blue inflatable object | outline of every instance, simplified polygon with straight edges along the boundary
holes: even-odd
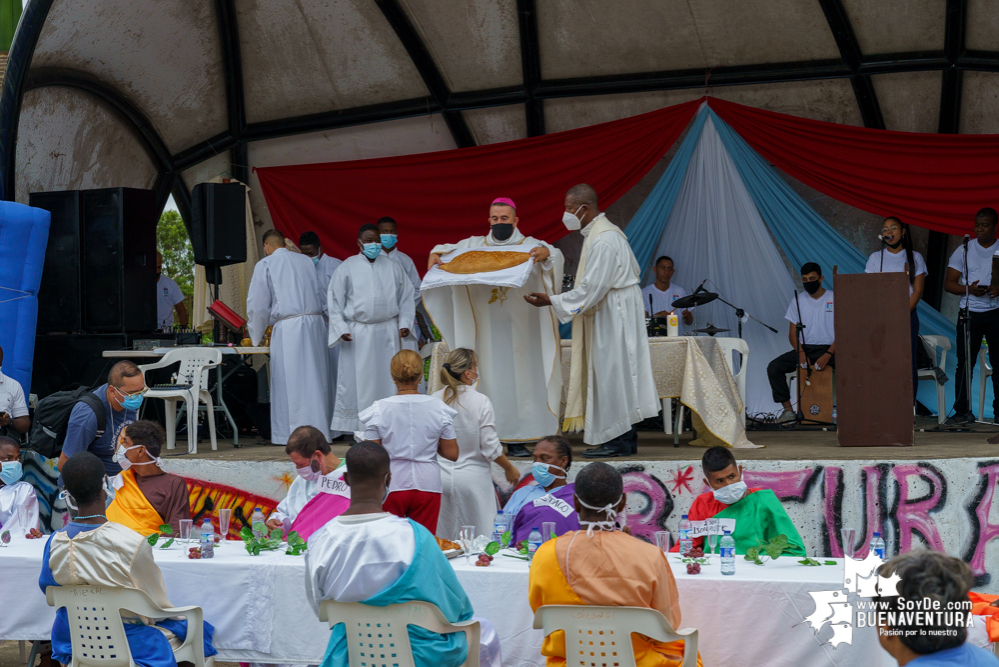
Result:
[[[2,372],[22,385],[26,398],[30,390],[38,305],[37,296],[41,280],[50,225],[50,213],[45,210],[0,200],[0,346],[3,350]]]

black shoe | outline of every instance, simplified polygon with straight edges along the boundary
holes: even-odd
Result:
[[[975,415],[970,411],[960,415],[956,414],[948,419],[944,422],[944,426],[956,426],[969,424],[973,424],[975,421]]]
[[[532,453],[522,444],[516,443],[507,443],[507,455],[514,457],[531,457]]]
[[[595,449],[584,451],[582,456],[589,458],[605,458],[625,456],[630,454],[623,454],[614,448],[605,445]]]

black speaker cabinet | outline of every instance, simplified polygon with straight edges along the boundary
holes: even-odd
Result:
[[[38,299],[39,303],[37,323],[37,333],[82,331],[81,282],[80,262],[81,258],[80,193],[76,191],[31,193],[28,205],[50,211],[51,222]]]
[[[245,187],[238,183],[198,183],[192,190],[192,214],[191,235],[195,262],[200,265],[217,267],[246,262]]]

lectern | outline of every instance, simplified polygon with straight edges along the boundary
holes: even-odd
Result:
[[[835,313],[834,322],[836,344],[835,363],[836,373],[838,442],[840,446],[911,446],[913,442],[913,396],[908,298],[909,284],[905,273],[837,274],[834,268]]]

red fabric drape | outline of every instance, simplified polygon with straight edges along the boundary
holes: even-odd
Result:
[[[616,121],[544,136],[465,149],[369,160],[259,168],[255,170],[276,228],[296,242],[302,232],[312,229],[319,234],[325,253],[342,259],[357,253],[356,234],[359,226],[389,215],[399,222],[399,248],[412,257],[422,274],[427,256],[434,245],[488,233],[488,206],[495,197],[512,197],[518,205],[519,229],[526,234],[554,242],[567,232],[561,222],[565,191],[577,183],[590,183],[597,191],[604,209],[626,192],[661,159],[689,123],[700,102],[695,101]]]
[[[710,107],[761,155],[789,175],[831,197],[866,211],[885,216],[895,215],[905,222],[947,233],[962,235],[971,230],[975,213],[984,206],[999,208],[999,135],[951,135],[908,133],[861,128],[806,119],[753,108],[709,97]]]

